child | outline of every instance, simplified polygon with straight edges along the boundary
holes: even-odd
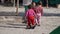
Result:
[[[29,8],[26,13],[27,23],[28,21],[27,25],[28,23],[27,28],[30,29],[30,28],[34,29],[35,25],[35,20],[34,22],[35,17],[35,13],[33,9],[32,10],[32,5],[29,5],[28,8]]]
[[[32,2],[33,9],[36,15],[36,2]],[[35,23],[37,23],[36,18],[35,16]]]
[[[36,21],[38,26],[40,26],[40,21],[42,14],[43,16],[43,11],[42,4],[43,3],[39,2],[37,4],[36,12],[37,20]]]

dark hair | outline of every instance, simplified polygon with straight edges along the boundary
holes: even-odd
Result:
[[[42,5],[42,2],[40,1],[36,4],[38,5]]]
[[[30,3],[33,5],[33,3],[38,4],[35,2]]]
[[[33,7],[31,3],[29,6],[28,4],[28,8],[31,9]]]
[[[36,5],[36,2],[32,2],[31,4],[35,3]]]

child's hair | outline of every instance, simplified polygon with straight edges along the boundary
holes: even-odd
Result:
[[[36,2],[32,2],[31,4],[35,3],[36,5]]]
[[[40,1],[36,4],[38,5],[42,5],[42,2]]]
[[[36,5],[36,2],[32,2],[31,4],[33,5],[35,3]]]
[[[29,6],[28,4],[28,8],[31,9],[33,7],[31,3]]]

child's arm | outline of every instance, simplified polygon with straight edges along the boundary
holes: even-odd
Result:
[[[41,10],[41,17],[43,14],[43,7]]]
[[[34,11],[34,15],[36,19],[36,13]]]

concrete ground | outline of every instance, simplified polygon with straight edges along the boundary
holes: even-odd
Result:
[[[42,16],[42,18],[41,18],[41,26],[36,26],[35,29],[25,29],[26,28],[26,24],[22,23],[23,22],[22,17],[24,16],[22,14],[24,14],[24,8],[19,8],[20,13],[19,13],[20,15],[17,16],[13,15],[14,12],[13,13],[10,13],[10,10],[8,8],[10,8],[11,9],[11,11],[15,11],[15,9],[13,10],[13,9],[11,9],[10,7],[6,8],[6,10],[4,8],[0,8],[0,34],[48,34],[53,31],[54,29],[57,28],[58,26],[60,26],[60,9],[57,8],[46,8],[44,7],[44,15]],[[4,12],[5,10],[6,12]],[[1,12],[3,13],[1,14]],[[3,15],[2,17],[1,15]],[[8,15],[10,15],[9,17]],[[7,10],[9,10],[7,11]],[[4,14],[4,13],[6,13]],[[4,9],[4,10],[3,10]],[[21,9],[22,9],[22,10]],[[21,10],[21,11],[20,10]],[[2,11],[3,11],[3,12]],[[9,11],[9,12],[8,11]],[[6,14],[6,15],[5,15]],[[5,16],[4,16],[5,15]],[[12,15],[12,16],[11,16]],[[22,16],[21,15],[22,15]]]

